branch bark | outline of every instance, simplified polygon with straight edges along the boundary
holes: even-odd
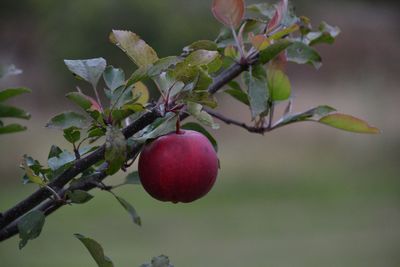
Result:
[[[0,241],[4,241],[18,233],[17,223],[20,218],[33,209],[38,209],[44,212],[46,216],[49,215],[64,205],[62,202],[55,202],[49,199],[51,192],[47,189],[41,188],[11,208],[0,215]],[[66,184],[72,180],[76,176],[100,161],[104,159],[105,145],[85,157],[75,161],[73,165],[56,178],[48,185],[62,197],[69,190],[78,189],[88,191],[96,187],[95,183],[91,181],[82,184],[76,188],[72,186],[64,188]],[[234,79],[249,67],[249,66],[257,62],[258,54],[254,54],[249,57],[247,64],[241,64],[237,63],[225,70],[215,78],[208,90],[211,94],[214,94],[230,81]],[[162,116],[157,106],[145,113],[138,119],[124,129],[123,132],[126,138],[130,137],[153,122],[158,118]],[[99,181],[104,180],[107,176],[104,171],[93,178]],[[139,153],[141,148],[137,148],[133,153]]]

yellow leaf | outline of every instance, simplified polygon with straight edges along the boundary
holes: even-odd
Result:
[[[27,176],[31,182],[40,186],[45,186],[46,184],[42,179],[40,176],[35,175],[33,171],[28,165],[26,159],[24,159],[22,163],[22,165],[25,171]]]
[[[132,91],[133,98],[139,97],[137,101],[135,102],[144,105],[149,101],[149,91],[147,87],[144,83],[140,82],[136,82],[138,83],[135,83],[133,88]]]

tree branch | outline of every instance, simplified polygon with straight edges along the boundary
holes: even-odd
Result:
[[[35,208],[41,210],[48,216],[66,203],[60,202],[54,202],[54,200],[46,200],[51,196],[51,192],[45,188],[40,188],[28,197],[0,215],[0,242],[7,239],[18,233],[17,225],[19,218]],[[56,191],[62,198],[68,190],[74,190],[73,185],[65,189],[65,185],[78,175],[95,164],[104,159],[105,144],[84,158],[76,160],[70,168],[65,171],[51,182],[47,186]],[[252,64],[256,63],[259,54],[252,54],[248,59],[246,64],[241,64],[237,63],[225,70],[215,78],[208,90],[210,94],[214,94],[226,84],[235,78],[244,71]],[[123,130],[123,133],[127,139],[153,122],[162,115],[156,106],[145,113],[139,118]],[[82,183],[78,188],[81,190],[89,191],[97,186],[92,183]],[[93,178],[99,181],[104,180],[107,176],[104,171]],[[133,153],[139,153],[141,148],[137,148]]]
[[[47,185],[56,192],[63,188],[66,184],[79,174],[89,168],[93,165],[104,159],[105,145],[104,145],[85,157],[75,161],[73,165]],[[46,188],[41,188],[10,209],[4,212],[0,218],[0,231],[6,226],[34,208],[49,197],[52,193]],[[161,114],[156,107],[145,113],[133,123],[123,130],[125,137],[129,137],[142,129],[159,117],[161,117]]]

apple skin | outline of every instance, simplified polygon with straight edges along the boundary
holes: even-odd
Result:
[[[161,137],[146,145],[142,151],[139,160],[139,165],[138,169],[141,182],[144,188],[151,196],[160,201],[177,203],[180,202],[187,203],[192,202],[202,197],[208,193],[214,185],[218,172],[219,165],[217,156],[213,147],[207,138],[200,133],[189,130],[180,130],[179,133],[171,133]]]

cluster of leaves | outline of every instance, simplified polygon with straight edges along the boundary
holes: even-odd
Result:
[[[34,183],[51,191],[54,201],[62,201],[68,204],[82,204],[94,197],[83,190],[67,191],[65,195],[60,196],[47,184],[72,165],[76,160],[98,148],[99,141],[105,143],[104,159],[87,169],[78,177],[71,181],[70,186],[105,171],[107,175],[112,175],[129,167],[128,156],[132,149],[172,131],[180,125],[179,120],[183,114],[192,116],[196,121],[185,124],[183,128],[199,131],[207,137],[217,150],[219,145],[205,127],[215,129],[219,127],[208,110],[218,107],[217,98],[208,89],[215,79],[231,66],[238,65],[246,66],[246,70],[239,79],[230,81],[224,92],[249,108],[254,127],[264,132],[302,121],[313,121],[348,131],[362,133],[377,133],[379,129],[369,126],[366,122],[349,115],[337,113],[334,108],[323,105],[298,113],[292,113],[293,102],[291,82],[284,69],[288,63],[309,64],[317,68],[321,67],[321,57],[315,49],[315,44],[332,44],[339,33],[339,29],[324,22],[316,29],[312,28],[310,19],[296,16],[286,0],[280,1],[277,5],[257,4],[246,7],[243,0],[213,0],[212,13],[225,26],[215,41],[201,40],[184,47],[181,55],[159,58],[156,52],[136,34],[130,31],[112,30],[110,40],[130,58],[137,68],[129,77],[120,69],[107,64],[106,59],[65,60],[65,64],[77,79],[85,81],[91,86],[69,93],[65,96],[78,106],[83,112],[69,111],[56,115],[48,122],[47,127],[61,130],[65,138],[72,146],[71,150],[51,146],[46,167],[30,157],[25,156],[22,166],[25,170],[24,181]],[[34,211],[22,217],[18,225],[21,239],[20,248],[39,235],[44,223],[44,212]],[[123,127],[130,124],[150,109],[157,109],[162,116],[130,138],[124,135]],[[140,180],[137,172],[130,173],[123,184],[114,186],[97,185],[111,193],[122,207],[130,213],[134,222],[140,226],[141,220],[133,206],[112,191],[116,187],[127,184],[139,184]],[[286,104],[286,112],[274,121],[274,107],[282,103]],[[91,254],[100,255],[104,266],[113,266],[100,250]],[[150,99],[148,86],[158,91],[159,99]],[[77,236],[84,244],[96,247],[88,238]],[[107,98],[107,103],[103,105],[101,98]],[[170,266],[153,264],[143,266]]]
[[[326,125],[348,131],[362,133],[379,133],[378,129],[370,126],[365,122],[352,116],[337,113],[335,109],[327,106],[320,106],[301,113],[291,113],[294,100],[292,96],[292,87],[289,78],[285,72],[285,67],[288,62],[300,64],[309,64],[318,69],[322,64],[322,59],[313,46],[320,44],[332,44],[340,32],[339,28],[322,22],[317,29],[313,29],[310,19],[303,16],[297,17],[290,7],[287,0],[282,0],[276,5],[265,3],[251,5],[245,8],[244,1],[238,1],[214,0],[213,5],[213,11],[216,18],[227,27],[222,30],[217,40],[218,49],[224,49],[224,55],[233,60],[239,62],[255,53],[259,53],[259,60],[257,64],[250,66],[249,70],[242,75],[242,81],[233,81],[229,83],[229,88],[224,91],[251,109],[251,118],[258,127],[272,130],[292,123],[304,121],[316,121]],[[273,123],[274,108],[278,104],[287,102],[287,108],[283,116]],[[268,116],[270,121],[265,122]]]
[[[17,107],[12,106],[3,104],[5,101],[22,94],[29,93],[32,91],[28,88],[24,88],[11,88],[0,90],[0,134],[6,134],[18,132],[26,130],[26,127],[16,123],[5,125],[1,119],[6,118],[10,118],[23,119],[27,120],[30,119],[30,114],[27,112]],[[8,76],[18,75],[22,73],[22,71],[18,69],[13,65],[8,66],[0,66],[0,80]]]

